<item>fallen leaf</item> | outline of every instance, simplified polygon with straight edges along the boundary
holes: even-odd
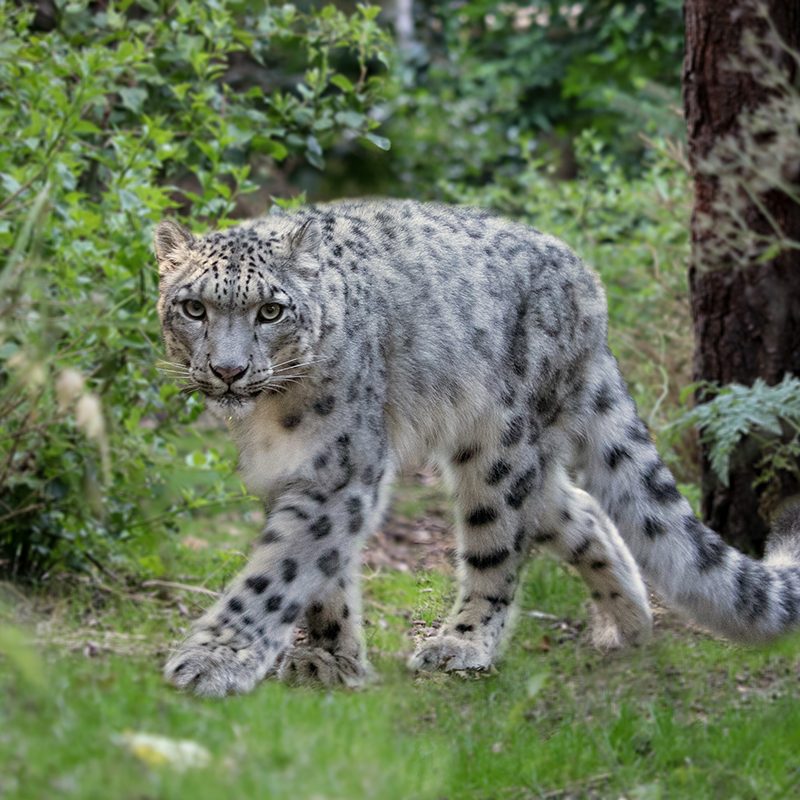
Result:
[[[126,731],[115,737],[115,741],[126,748],[131,754],[150,767],[168,766],[178,771],[184,771],[191,768],[200,768],[208,765],[211,758],[209,751],[201,745],[190,740],[179,740],[157,735],[140,732]]]

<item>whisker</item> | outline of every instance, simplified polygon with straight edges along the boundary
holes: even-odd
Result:
[[[302,369],[306,367],[313,366],[323,362],[321,361],[309,361],[311,362],[306,362],[286,365],[282,367],[277,368],[273,366],[273,374],[292,369]]]
[[[272,365],[273,370],[289,365],[292,366],[303,366],[320,363],[330,360],[331,356],[326,357],[313,358],[298,364],[299,358],[295,357]]]
[[[289,364],[298,360],[297,357],[293,357],[282,362],[272,365],[274,369],[274,367],[279,367],[286,364]]]
[[[165,369],[163,368],[186,370],[184,371],[189,371],[190,368],[183,364],[175,362],[161,361],[157,361],[155,365],[157,369]]]

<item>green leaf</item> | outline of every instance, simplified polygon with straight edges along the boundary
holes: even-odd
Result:
[[[330,79],[330,82],[346,93],[352,93],[354,90],[354,86],[350,80],[345,76],[339,73],[335,73]]]
[[[366,119],[364,115],[358,112],[348,110],[344,111],[336,112],[335,118],[336,122],[349,128],[357,130],[362,127]],[[388,149],[388,147],[384,147],[383,149]]]
[[[391,143],[389,139],[370,132],[368,132],[362,137],[383,151],[387,151],[391,148]]]
[[[148,93],[146,89],[132,87],[130,88],[123,88],[119,89],[118,93],[120,97],[122,105],[127,108],[135,114],[140,113],[145,100],[147,99]]]

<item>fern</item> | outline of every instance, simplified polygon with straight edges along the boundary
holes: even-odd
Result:
[[[787,374],[779,384],[770,387],[760,378],[750,388],[736,383],[721,387],[707,384],[698,385],[707,393],[715,395],[712,399],[697,406],[683,415],[675,424],[681,426],[695,425],[699,430],[701,442],[708,446],[711,466],[720,481],[728,487],[731,456],[745,437],[754,436],[768,446],[768,456],[760,462],[760,467],[771,475],[780,470],[798,470],[794,457],[800,435],[800,379]],[[788,427],[791,437],[789,442],[782,441]],[[758,481],[763,482],[763,474]]]

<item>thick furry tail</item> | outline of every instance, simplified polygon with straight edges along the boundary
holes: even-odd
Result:
[[[673,477],[660,458],[644,423],[639,418],[614,359],[609,353],[590,381],[582,440],[585,444],[579,464],[584,488],[601,503],[618,528],[649,583],[668,602],[705,627],[738,641],[753,642],[768,640],[800,626],[800,506],[792,507],[779,518],[768,542],[766,559],[756,561],[730,546],[695,517],[688,503],[678,492]]]

